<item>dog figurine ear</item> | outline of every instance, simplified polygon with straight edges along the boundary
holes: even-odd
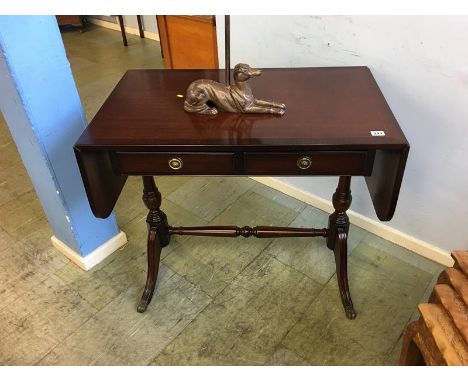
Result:
[[[253,95],[252,91],[247,81],[252,77],[259,76],[263,73],[261,70],[252,68],[247,64],[239,63],[234,68],[234,85],[227,85],[211,80],[204,79],[195,81],[190,84],[187,90],[184,104],[184,108],[187,112],[211,115],[216,115],[218,111],[240,113],[261,113],[281,115],[285,114],[285,104],[256,99]],[[210,104],[215,106],[208,106]]]

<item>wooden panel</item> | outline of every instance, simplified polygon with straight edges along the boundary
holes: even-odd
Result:
[[[460,270],[464,273],[467,278],[468,276],[468,251],[459,250],[455,250],[454,252],[453,250],[451,255],[455,262],[454,266],[455,268]]]
[[[82,151],[75,147],[74,149],[86,192],[93,214],[97,217],[102,218],[106,218],[110,215],[124,185],[127,179],[126,175],[116,175],[113,170],[110,158],[109,153],[105,151]]]
[[[282,116],[258,114],[220,113],[214,118],[186,113],[183,108],[184,96],[187,88],[192,81],[203,78],[224,81],[224,70],[129,70],[115,88],[78,142],[79,145],[128,146],[144,146],[189,145],[194,147],[193,151],[212,151],[214,146],[229,146],[235,151],[262,151],[265,146],[301,150],[329,150],[334,148],[353,150],[368,149],[402,149],[407,146],[407,142],[367,67],[349,67],[331,68],[264,69],[262,75],[251,80],[252,89],[258,98],[276,99],[286,104],[286,113]],[[371,130],[385,130],[386,136],[371,136]]]
[[[455,291],[455,290],[448,285],[444,284],[434,286],[433,294],[434,302],[442,305],[461,335],[466,345],[468,346],[468,307],[461,298]]]
[[[215,18],[214,16],[157,16],[158,27],[160,36],[161,47],[166,68],[178,69],[187,68],[218,68],[218,59]]]
[[[57,15],[56,18],[59,26],[70,25],[83,27],[84,25],[82,16],[78,15]]]
[[[308,152],[286,153],[246,153],[244,157],[244,163],[245,173],[249,175],[363,175],[370,173],[369,158],[366,151],[352,152],[340,152]],[[300,163],[301,159],[310,160],[307,168],[300,168]]]
[[[447,284],[451,286],[463,300],[466,306],[468,306],[468,278],[466,278],[462,272],[454,268],[446,268],[439,276],[438,281],[437,279],[437,284]]]
[[[130,175],[144,175],[148,174],[157,175],[228,175],[237,173],[234,153],[142,153],[116,152],[114,158],[114,165],[117,172]],[[179,161],[181,167],[177,169],[171,168],[170,163],[174,159],[176,163]]]
[[[442,306],[435,304],[420,304],[418,307],[421,317],[419,322],[427,328],[427,333],[431,338],[435,344],[435,348],[441,353],[443,359],[443,363],[452,366],[457,366],[468,365],[468,348],[462,337],[449,316]]]
[[[76,147],[83,151],[162,152],[243,153],[253,152],[288,153],[331,151],[365,151],[375,156],[372,169],[367,168],[357,174],[366,175],[367,185],[379,220],[390,220],[395,210],[409,149],[409,144],[378,87],[369,69],[365,67],[329,67],[325,68],[264,69],[261,77],[252,80],[252,89],[258,98],[276,98],[287,105],[286,115],[280,116],[252,114],[220,113],[215,118],[188,113],[183,110],[184,95],[187,87],[193,80],[203,78],[223,81],[224,70],[130,70],[123,77],[77,142]],[[357,168],[338,167],[327,175],[353,175]],[[248,167],[243,174],[259,174],[264,169]],[[373,129],[385,131],[385,136],[372,136]],[[235,169],[242,175],[242,167]],[[311,170],[309,175],[320,174]],[[277,172],[270,175],[282,175]]]
[[[166,20],[166,16],[156,16],[157,23],[158,33],[160,40],[160,44],[162,59],[163,57],[164,66],[168,69],[172,68],[172,64],[171,57],[169,53],[169,42],[168,38]]]
[[[391,220],[395,211],[403,176],[409,150],[409,145],[401,150],[377,150],[375,156],[372,174],[365,178],[368,189],[377,215],[380,220],[385,221]]]

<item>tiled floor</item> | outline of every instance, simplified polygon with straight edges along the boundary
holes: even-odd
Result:
[[[158,365],[220,364],[251,365],[389,365],[397,363],[403,330],[415,312],[418,303],[426,298],[442,267],[356,227],[352,227],[349,263],[350,286],[358,316],[353,322],[346,319],[339,299],[333,257],[321,238],[281,239],[226,239],[176,236],[165,250],[155,296],[146,314],[138,314],[135,309],[145,281],[146,268],[145,249],[146,226],[139,179],[129,179],[116,208],[118,222],[130,241],[126,246],[89,272],[82,271],[51,247],[49,227],[4,121],[0,119],[0,364],[81,365],[89,364]],[[155,179],[164,197],[163,207],[172,225],[226,224],[257,225],[327,226],[325,213],[246,178],[166,177]],[[87,116],[91,118],[127,68],[157,68],[162,66],[158,43],[129,36],[129,48],[123,48],[119,32],[93,27],[86,33],[72,32],[64,34],[64,40]]]

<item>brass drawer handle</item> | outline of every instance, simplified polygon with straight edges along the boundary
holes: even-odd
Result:
[[[182,159],[175,157],[176,158],[171,158],[168,162],[170,168],[174,170],[179,170],[183,167],[183,163]]]
[[[311,166],[312,162],[310,157],[306,156],[303,156],[299,158],[296,163],[298,168],[302,170],[306,170],[307,169]]]

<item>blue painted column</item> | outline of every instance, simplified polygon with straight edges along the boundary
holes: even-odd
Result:
[[[0,16],[0,107],[46,215],[56,237],[81,257],[85,257],[110,239],[117,236],[119,232],[114,215],[104,220],[95,218],[90,209],[72,148],[75,142],[85,128],[87,124],[55,16]]]

